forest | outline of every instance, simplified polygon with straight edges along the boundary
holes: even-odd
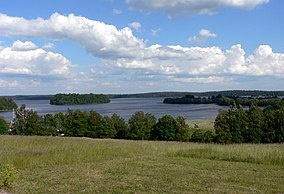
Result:
[[[16,103],[14,102],[12,98],[2,97],[0,97],[0,111],[6,111],[14,109],[17,109],[18,107]]]
[[[198,92],[151,92],[147,93],[127,94],[110,94],[108,95],[112,98],[147,98],[162,97],[166,97],[170,98],[186,96],[187,95],[191,95],[200,97],[204,97],[219,96],[219,95],[229,97],[233,97],[248,96],[255,97],[262,96],[267,97],[284,96],[284,91],[271,91],[251,90],[226,90],[224,91],[218,91]]]
[[[214,129],[206,130],[202,129],[197,126],[190,128],[184,117],[180,116],[174,118],[168,114],[158,119],[154,115],[138,111],[133,114],[127,122],[117,114],[110,116],[103,116],[95,111],[91,111],[69,110],[65,113],[48,114],[40,117],[35,111],[26,109],[24,104],[15,112],[16,116],[13,122],[15,127],[9,133],[4,121],[0,118],[0,133],[4,134],[7,133],[20,135],[55,136],[79,137],[124,139],[137,140],[151,140],[174,141],[186,141],[208,143],[220,143],[224,144],[237,143],[277,143],[284,142],[284,104],[283,102],[273,106],[268,106],[262,109],[255,105],[251,105],[248,110],[244,110],[241,105],[234,104],[226,111],[221,109],[215,120]]]
[[[51,97],[50,102],[51,105],[70,105],[89,104],[94,104],[105,103],[109,103],[110,101],[110,100],[109,96],[101,94],[91,94],[93,93],[87,94],[78,94],[72,93],[74,94],[57,94]]]
[[[174,104],[215,104],[223,106],[229,106],[234,104],[238,104],[244,106],[251,106],[252,104],[257,105],[263,107],[270,105],[271,106],[281,103],[281,98],[273,97],[237,97],[239,96],[233,97],[228,97],[219,95],[217,96],[204,97],[200,97],[192,95],[186,95],[186,96],[178,98],[165,98],[163,102],[163,103]],[[283,102],[284,100],[284,99],[282,99]]]

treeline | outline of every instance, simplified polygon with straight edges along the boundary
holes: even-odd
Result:
[[[52,96],[53,95],[17,95],[15,96],[11,96],[12,99],[17,100],[50,100]]]
[[[257,97],[261,96],[266,97],[271,97],[280,96],[284,97],[284,91],[271,91],[251,90],[228,90],[224,91],[218,91],[198,92],[153,92],[147,93],[127,94],[110,94],[109,96],[112,98],[143,98],[164,97],[172,98],[177,97],[181,97],[187,95],[197,96],[200,97],[204,97],[219,96],[219,95],[227,97],[237,97],[246,96]]]
[[[183,141],[189,141],[190,137],[190,129],[186,123],[184,118],[182,117],[173,118],[172,116],[166,115],[157,121],[156,117],[154,115],[138,111],[133,114],[127,124],[123,118],[116,114],[109,116],[103,116],[95,111],[68,110],[65,114],[60,112],[53,115],[49,114],[43,116],[39,116],[36,111],[25,109],[25,105],[22,105],[15,113],[16,117],[14,121],[14,129],[10,130],[10,134],[21,135],[58,136],[63,135],[69,137],[79,137],[102,138],[130,139],[133,140],[152,140]]]
[[[257,105],[262,107],[267,106],[273,106],[281,103],[281,99],[275,97],[259,98],[254,98],[250,97],[246,98],[238,97],[227,97],[219,95],[218,96],[204,97],[198,97],[191,95],[186,95],[186,96],[179,98],[165,98],[163,102],[163,103],[176,104],[212,104],[212,103],[223,106],[229,106],[234,104],[238,104],[244,106],[251,106],[252,104]],[[284,99],[282,99],[283,103]]]
[[[25,109],[24,105],[16,111],[16,117],[14,121],[14,128],[10,133],[20,135],[58,136],[63,135],[69,137],[111,138],[137,140],[154,140],[177,141],[188,141],[206,143],[222,143],[226,144],[231,143],[277,143],[284,142],[284,103],[277,106],[271,106],[267,107],[262,110],[258,106],[252,105],[248,110],[244,110],[240,105],[234,105],[230,107],[228,111],[221,110],[215,120],[214,129],[206,130],[200,128],[196,125],[192,128],[186,123],[185,118],[179,116],[175,118],[169,115],[165,115],[157,120],[154,115],[139,111],[134,113],[126,123],[123,118],[116,114],[109,116],[103,116],[95,111],[68,110],[67,113],[57,113],[53,115],[49,114],[40,117],[35,111]],[[3,130],[3,123],[1,129],[1,118],[0,121],[0,134],[9,130]]]
[[[19,108],[18,107],[16,103],[15,103],[13,99],[4,97],[1,97],[0,100],[0,111],[5,111],[15,109]]]
[[[284,103],[273,106],[275,107],[269,106],[262,110],[257,106],[253,105],[246,111],[239,105],[234,105],[230,107],[228,111],[220,110],[215,120],[214,128],[216,132],[215,142],[220,143],[277,143],[284,142]]]
[[[271,91],[253,90],[227,90],[223,91],[214,91],[204,92],[194,93],[190,95],[201,96],[206,96],[208,97],[213,96],[217,96],[219,95],[229,97],[237,97],[246,96],[257,97],[261,96],[266,97],[284,96],[284,91]]]
[[[57,94],[53,96],[52,97],[50,100],[50,104],[53,105],[69,105],[88,104],[94,104],[105,103],[109,103],[110,101],[110,100],[109,96],[101,94],[91,94],[93,93],[87,94],[76,94],[72,93],[74,94]]]

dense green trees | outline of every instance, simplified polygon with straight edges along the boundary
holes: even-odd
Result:
[[[186,122],[185,118],[181,116],[179,116],[175,118],[176,124],[176,128],[177,126],[175,133],[176,131],[176,136],[175,136],[177,141],[189,141],[190,139],[191,133],[190,135],[190,130],[189,126]]]
[[[269,105],[274,106],[278,104],[281,104],[281,99],[280,99],[276,97],[258,98],[244,97],[234,97],[236,96],[231,97],[227,97],[219,95],[217,96],[201,97],[190,95],[186,95],[186,96],[178,98],[165,98],[163,102],[163,103],[176,104],[215,104],[223,106],[228,106],[232,105],[237,104],[244,106],[250,106],[254,104],[262,107],[267,106]]]
[[[244,111],[240,105],[232,105],[228,111],[220,111],[220,112],[216,118],[215,122],[215,126],[214,126],[217,134],[216,141],[219,143],[242,143],[243,141],[243,137],[242,132],[247,129],[246,128],[246,119],[247,119],[246,115]]]
[[[161,118],[160,118],[155,126],[152,131],[152,135],[153,139],[158,140],[162,140],[173,141],[176,139],[175,134],[176,136],[177,127],[177,123],[173,117],[169,115],[166,115]]]
[[[105,103],[109,103],[110,101],[109,96],[101,94],[94,94],[90,93],[92,94],[57,94],[53,96],[52,97],[50,100],[50,104],[55,105],[68,105],[85,104],[94,104]]]
[[[215,120],[214,129],[205,130],[200,128],[196,125],[194,128],[190,128],[183,117],[179,116],[175,118],[169,115],[165,115],[157,120],[154,115],[138,111],[131,116],[127,123],[119,115],[115,114],[111,116],[103,116],[95,111],[91,111],[69,110],[65,113],[57,113],[53,115],[49,114],[40,117],[35,111],[26,109],[24,104],[16,111],[16,117],[14,121],[14,126],[18,135],[62,135],[70,137],[112,138],[122,139],[143,140],[185,141],[190,141],[204,143],[221,143],[225,144],[232,143],[277,143],[284,142],[284,103],[262,109],[255,105],[251,105],[249,109],[245,110],[239,105],[234,104],[226,111],[221,109]],[[0,134],[7,133],[7,125],[4,120],[0,118]]]
[[[17,104],[12,100],[14,99],[4,97],[0,97],[0,111],[5,111],[9,110],[16,109],[18,108]]]
[[[8,128],[5,120],[1,117],[0,118],[0,135],[7,133]]]
[[[154,115],[146,113],[146,114],[142,111],[136,111],[129,120],[129,130],[127,134],[127,138],[137,140],[146,140],[150,139],[151,131],[156,122],[156,119]]]
[[[174,98],[183,96],[187,95],[196,96],[206,97],[219,96],[236,97],[247,96],[256,97],[263,96],[267,97],[284,96],[284,91],[267,91],[247,90],[228,90],[224,91],[220,91],[200,92],[153,92],[149,93],[129,94],[118,94],[110,95],[111,98],[146,98],[163,97]]]
[[[128,134],[129,129],[128,125],[126,123],[123,118],[116,114],[113,114],[111,118],[114,126],[114,128],[116,132],[115,138],[120,139],[125,139],[127,136],[127,132]]]
[[[221,110],[215,120],[216,140],[217,143],[277,143],[284,142],[284,103],[274,107],[269,106],[261,110],[258,106],[252,105],[248,111],[244,111],[241,106],[234,105],[230,107],[228,111]]]

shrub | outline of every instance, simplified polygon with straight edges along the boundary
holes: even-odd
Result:
[[[13,165],[9,165],[8,163],[4,169],[4,179],[0,186],[0,189],[3,189],[9,192],[13,191],[14,187],[14,183],[15,181],[18,177],[18,172],[14,167]]]

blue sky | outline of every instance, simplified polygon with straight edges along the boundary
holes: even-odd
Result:
[[[142,0],[40,0],[10,0],[0,2],[0,95],[29,94],[52,94],[61,92],[96,93],[135,93],[159,91],[198,91],[240,89],[263,90],[284,90],[284,43],[283,38],[284,30],[283,17],[284,1],[280,0]]]

